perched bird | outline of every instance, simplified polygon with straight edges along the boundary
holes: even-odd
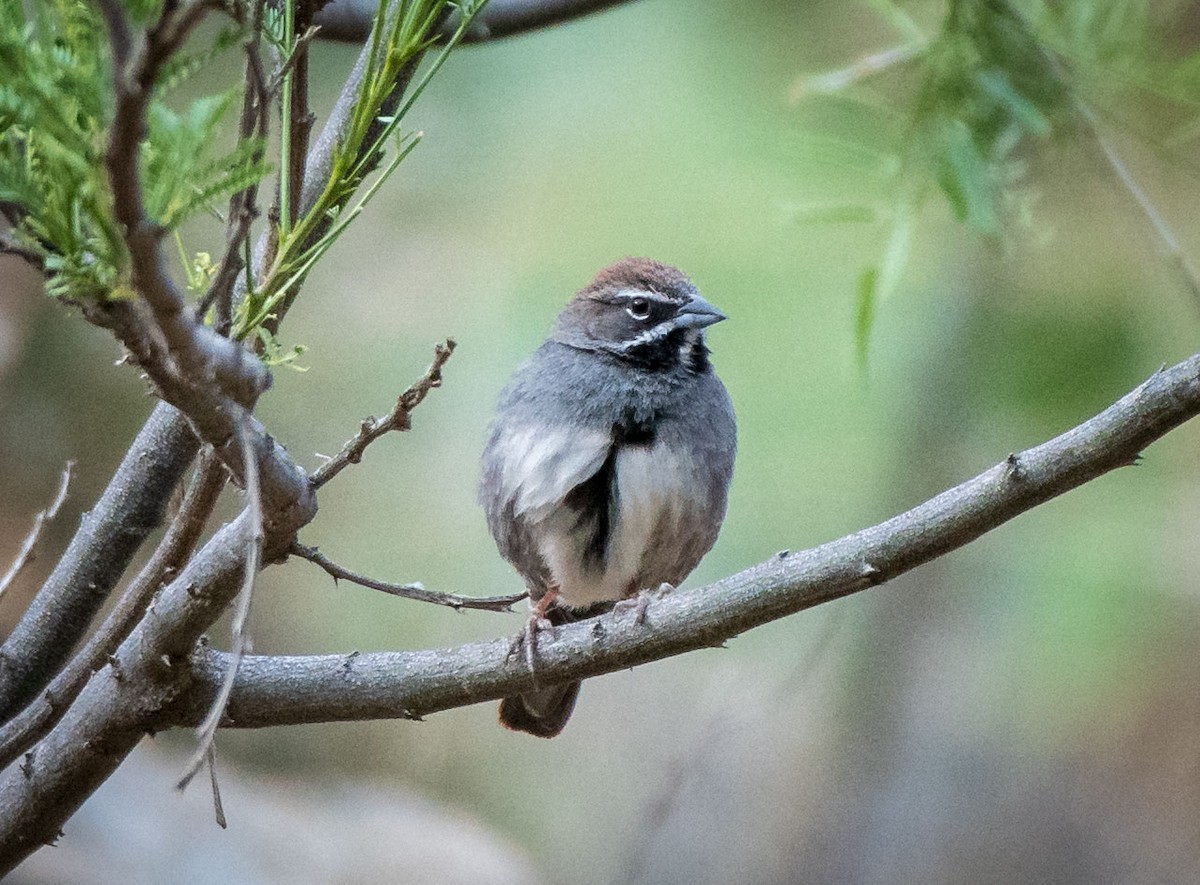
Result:
[[[499,550],[526,582],[535,613],[522,641],[534,643],[539,617],[559,625],[598,613],[645,590],[681,583],[715,542],[723,520],[736,449],[736,425],[729,396],[710,365],[704,329],[726,317],[703,298],[679,270],[646,258],[626,258],[604,269],[564,307],[548,339],[517,371],[501,394],[483,455],[480,500]],[[571,713],[581,684],[577,681],[542,688],[503,700],[498,717],[503,726],[549,739],[561,732]]]

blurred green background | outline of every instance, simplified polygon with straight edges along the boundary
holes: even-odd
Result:
[[[877,307],[865,367],[855,351],[855,288],[887,242],[886,225],[798,223],[798,209],[835,202],[878,202],[886,197],[871,149],[889,136],[878,115],[840,97],[789,103],[789,89],[801,74],[840,66],[897,41],[865,4],[644,0],[570,25],[455,53],[411,116],[426,138],[358,224],[315,271],[280,337],[309,346],[303,374],[281,368],[259,414],[300,463],[312,467],[424,370],[436,341],[451,335],[460,346],[408,434],[384,439],[322,494],[319,517],[300,536],[349,569],[476,595],[518,591],[520,581],[496,553],[474,495],[490,407],[509,373],[543,339],[558,308],[602,266],[624,255],[648,255],[678,266],[732,319],[710,331],[713,360],[737,407],[740,454],[721,540],[688,581],[698,585],[790,549],[806,548],[886,518],[1092,415],[1154,372],[1196,351],[1200,307],[1084,131],[1029,156],[1038,196],[1032,227],[992,242],[965,231],[936,199],[917,218],[910,261],[895,291]],[[498,729],[492,703],[436,715],[427,721],[318,726],[220,735],[226,781],[253,778],[312,796],[356,787],[410,790],[493,832],[545,882],[680,882],[1195,881],[1200,875],[1200,706],[1196,678],[1200,425],[1187,425],[1150,449],[1143,464],[1105,477],[896,582],[764,627],[716,649],[588,681],[569,729],[549,743]],[[20,590],[28,594],[114,467],[152,402],[107,335],[48,301],[9,286],[0,364],[0,540],[12,552],[70,457],[79,462],[69,504]],[[293,561],[262,576],[252,626],[258,654],[436,647],[515,633],[524,614],[455,613],[332,582],[312,565]],[[1124,93],[1110,135],[1193,255],[1197,253],[1197,171],[1156,151],[1158,117]],[[354,48],[316,44],[314,106],[325,112],[354,58]],[[206,804],[203,786],[179,801],[167,777],[146,787],[145,802]],[[243,865],[207,869],[229,881],[267,881]],[[188,248],[220,250],[209,226],[188,232]],[[188,748],[192,737],[173,733],[142,754]],[[22,604],[16,591],[0,611],[10,624]]]

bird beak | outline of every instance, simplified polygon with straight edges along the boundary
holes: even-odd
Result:
[[[676,322],[676,326],[680,328],[704,328],[727,319],[726,315],[698,295],[693,295],[687,303],[679,308]]]

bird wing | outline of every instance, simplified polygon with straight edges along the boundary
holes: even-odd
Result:
[[[499,429],[490,441],[484,457],[487,481],[494,483],[493,492],[501,506],[511,506],[514,517],[538,523],[562,503],[570,491],[589,479],[604,465],[614,441],[611,432],[557,425],[528,425]]]
[[[541,524],[562,507],[569,493],[600,471],[607,460],[613,441],[611,433],[540,423],[494,425],[483,454],[480,498],[485,510],[489,527],[501,553],[523,577],[535,602],[556,583],[541,550]]]

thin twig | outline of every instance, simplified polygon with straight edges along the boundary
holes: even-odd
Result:
[[[913,42],[903,44],[863,56],[848,66],[816,74],[805,74],[795,80],[789,90],[789,100],[792,105],[815,95],[824,95],[838,92],[852,85],[877,75],[898,65],[906,63],[917,57],[927,49],[924,43]]]
[[[256,204],[258,185],[256,181],[230,197],[226,238],[226,249],[210,286],[196,309],[196,317],[201,322],[209,309],[215,302],[216,312],[214,326],[218,333],[227,337],[231,331],[233,293],[240,273],[245,265],[244,255],[252,224],[258,214]],[[269,125],[269,97],[265,82],[260,54],[263,3],[254,3],[250,26],[251,37],[246,41],[245,89],[239,124],[239,141],[244,142],[252,138],[260,139],[265,146]],[[260,146],[251,159],[258,163],[265,147]]]
[[[273,74],[270,81],[269,95],[274,96],[280,88],[284,79],[294,66],[298,57],[294,50],[283,61],[280,67]],[[296,49],[309,44],[318,34],[320,27],[316,25],[310,25],[305,32],[296,38],[295,45]]]
[[[390,413],[382,419],[367,418],[363,421],[357,434],[345,444],[340,452],[312,473],[310,479],[311,488],[318,489],[351,464],[359,463],[367,446],[390,431],[407,431],[411,428],[410,414],[424,399],[431,390],[442,385],[442,369],[456,347],[454,339],[446,339],[445,343],[436,345],[434,358],[424,375],[402,393]]]
[[[450,607],[456,610],[469,609],[496,611],[512,611],[511,606],[525,598],[527,593],[490,597],[473,597],[428,590],[419,582],[400,584],[388,583],[357,574],[338,565],[330,560],[316,548],[304,545],[297,541],[292,544],[289,552],[319,566],[336,580],[344,580],[399,597]]]
[[[286,217],[279,217],[283,233],[291,231],[300,215],[300,197],[303,187],[310,136],[314,120],[308,101],[309,81],[309,45],[312,38],[311,28],[313,5],[309,0],[299,0],[292,5],[295,28],[303,30],[300,36],[294,39],[288,55],[276,77],[282,83],[281,102],[287,104],[282,118],[289,131],[282,133],[283,145],[287,148],[283,158],[285,162],[280,171],[280,202]],[[268,326],[270,333],[275,334],[278,329]],[[281,199],[285,192],[289,197],[285,200]]]
[[[268,268],[262,289],[275,291],[279,296],[261,325],[272,336],[300,296],[301,286],[311,264],[327,248],[336,223],[344,224],[358,212],[350,212],[345,219],[340,216],[354,193],[343,189],[338,196],[326,200],[328,183],[346,174],[346,167],[334,168],[347,154],[349,136],[358,141],[351,168],[360,185],[378,166],[384,154],[382,137],[421,91],[420,81],[413,94],[405,98],[417,70],[431,45],[430,41],[412,53],[394,74],[389,89],[363,132],[356,131],[357,109],[363,97],[383,84],[377,80],[379,42],[367,39],[352,71],[304,165],[300,191],[289,198],[292,204],[299,200],[298,220],[307,232],[297,237],[295,230],[286,243],[281,240],[282,214],[278,199],[270,214],[271,221],[254,254],[264,256],[263,266]],[[393,22],[412,8],[399,0],[389,0],[383,22]],[[454,4],[446,4],[439,13],[435,31],[450,15]],[[297,267],[291,259],[305,255],[310,256]],[[324,212],[314,214],[312,210],[324,201]],[[436,69],[436,65],[425,74],[427,78]],[[278,254],[281,248],[285,254],[282,262]]]
[[[38,512],[34,517],[33,524],[12,564],[0,580],[0,597],[2,597],[19,574],[35,557],[35,549],[45,524],[51,522],[57,515],[67,496],[74,460],[68,460],[65,465],[62,473],[59,487],[53,500],[48,507]]]
[[[209,746],[207,758],[216,822],[221,829],[227,829],[227,821],[225,816],[217,776],[215,739]]]
[[[177,789],[183,791],[207,759],[215,739],[216,731],[222,720],[239,666],[249,647],[249,635],[247,624],[255,581],[260,567],[264,536],[262,507],[256,455],[250,430],[243,421],[239,426],[238,435],[243,451],[245,465],[245,494],[247,505],[249,535],[244,577],[238,594],[231,627],[232,634],[230,660],[224,683],[199,731],[198,747],[177,784]]]
[[[227,396],[244,406],[250,406],[270,383],[266,368],[237,342],[222,337],[198,322],[168,271],[161,244],[163,229],[150,218],[145,205],[140,170],[143,135],[155,81],[167,60],[213,5],[212,0],[193,0],[180,4],[168,4],[140,41],[133,40],[125,10],[117,0],[98,0],[113,48],[114,111],[104,158],[111,190],[114,217],[123,229],[134,287],[144,300],[167,348],[147,346],[146,314],[115,310],[106,302],[85,315],[112,328],[130,348],[167,400],[178,406],[202,428],[215,421],[211,413],[228,411],[220,400]],[[229,437],[228,427],[217,436]]]
[[[54,677],[41,695],[0,728],[0,769],[10,764],[52,728],[79,693],[92,674],[110,663],[118,675],[121,665],[112,656],[120,643],[136,625],[165,579],[174,574],[192,553],[226,480],[226,470],[210,450],[202,458],[177,514],[147,563],[129,585],[112,611],[82,649]]]
[[[1118,151],[1101,129],[1095,115],[1089,106],[1077,98],[1074,103],[1077,112],[1086,123],[1105,158],[1122,184],[1139,206],[1166,250],[1180,270],[1184,283],[1195,299],[1200,300],[1200,275],[1192,265],[1172,227],[1136,179]]]
[[[1069,80],[1067,68],[1061,57],[1050,49],[1038,36],[1037,30],[1021,7],[1009,0],[1004,0],[1004,7],[1015,22],[1019,24],[1053,72],[1069,96],[1072,107],[1088,128],[1120,182],[1134,199],[1168,252],[1181,271],[1184,283],[1195,299],[1200,300],[1200,275],[1192,265],[1172,228],[1140,185],[1119,153],[1101,129],[1095,114],[1087,103],[1080,98]]]
[[[308,0],[285,6],[284,17],[285,40],[291,41],[286,58],[279,61],[272,82],[271,93],[279,95],[281,121],[280,144],[280,166],[275,199],[269,213],[269,232],[273,251],[280,247],[287,249],[298,220],[303,214],[301,207],[311,131],[315,118],[308,105],[308,58],[313,7]],[[299,294],[300,287],[298,279],[291,290],[263,321],[261,327],[270,335],[276,335],[281,322]],[[254,341],[256,352],[261,353],[266,345],[262,339]],[[304,34],[297,40],[295,31],[297,27],[304,29]]]

